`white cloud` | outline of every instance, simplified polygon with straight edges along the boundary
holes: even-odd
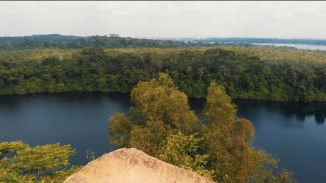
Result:
[[[0,23],[1,27],[0,32],[0,36],[22,36],[26,35],[58,33],[67,35],[72,33],[85,36],[90,35],[107,35],[111,33],[116,33],[122,36],[139,37],[249,37],[310,38],[326,38],[326,24],[323,23],[326,17],[326,2],[311,2],[307,1],[297,2],[285,2],[273,1],[269,2],[261,1],[233,1],[229,2],[219,1],[159,1],[155,2],[147,1],[133,1],[129,2],[125,1],[98,1],[94,2],[88,1],[68,1],[48,2],[44,1],[34,2],[29,1],[25,2],[21,1],[17,2],[4,1],[6,2],[0,2]]]

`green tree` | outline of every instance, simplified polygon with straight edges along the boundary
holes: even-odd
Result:
[[[63,182],[66,178],[80,169],[82,167],[76,166],[71,166],[68,160],[69,156],[73,155],[75,152],[71,149],[70,145],[66,145],[60,146],[60,144],[54,144],[41,146],[37,146],[32,148],[26,144],[21,141],[15,141],[11,142],[4,142],[0,143],[0,182],[18,182],[16,183],[25,182]]]
[[[179,131],[187,135],[195,131],[197,126],[195,124],[199,121],[194,112],[189,110],[188,99],[185,94],[177,90],[172,79],[165,74],[160,74],[159,79],[153,79],[148,82],[139,82],[137,86],[131,91],[131,101],[137,106],[131,108],[127,117],[120,113],[115,114],[110,120],[109,132],[112,142],[119,147],[134,147],[140,149],[149,154],[153,155],[157,155],[158,152],[164,141],[170,133],[175,133]]]
[[[197,138],[197,134],[185,135],[179,132],[175,134],[170,134],[164,142],[165,142],[161,148],[158,157],[162,160],[191,171],[197,172],[199,175],[204,176],[210,179],[213,179],[215,171],[206,169],[205,166],[207,162],[208,155],[204,155],[198,154],[199,148],[199,144],[203,142],[203,138]]]
[[[117,113],[109,119],[110,124],[108,130],[112,143],[120,147],[133,147],[141,150],[148,154],[180,167],[197,172],[199,174],[220,182],[271,182],[275,181],[286,182],[293,182],[290,172],[284,171],[275,176],[272,173],[277,164],[277,160],[273,159],[270,155],[262,151],[255,150],[251,145],[254,135],[254,130],[250,121],[236,118],[236,109],[235,105],[231,103],[231,99],[225,92],[224,88],[212,82],[208,90],[205,107],[200,117],[197,117],[189,108],[188,101],[186,95],[178,90],[174,84],[172,79],[166,74],[160,74],[158,79],[153,79],[147,82],[139,82],[131,93],[131,101],[136,105],[130,109],[127,116],[121,113]]]
[[[203,151],[209,155],[209,168],[217,171],[216,178],[219,182],[246,182],[246,181],[252,172],[254,162],[252,153],[253,149],[249,146],[254,136],[254,130],[250,121],[243,119],[236,119],[236,109],[235,105],[231,103],[231,99],[225,92],[223,87],[219,86],[214,82],[212,82],[209,88],[203,113],[201,118],[208,124],[203,127],[202,133],[204,138],[203,143]]]
[[[209,85],[205,106],[200,118],[207,124],[203,126],[201,131],[203,139],[201,150],[208,155],[208,162],[206,168],[215,171],[215,179],[219,182],[268,182],[272,183],[281,182],[293,182],[292,173],[284,169],[275,175],[273,173],[276,169],[278,161],[265,151],[260,150],[256,150],[251,146],[254,136],[254,129],[251,122],[245,119],[236,117],[236,106],[231,102],[231,98],[226,94],[225,89],[214,82]]]

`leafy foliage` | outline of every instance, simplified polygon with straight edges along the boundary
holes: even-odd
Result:
[[[246,182],[251,174],[254,166],[253,155],[253,149],[249,146],[254,136],[254,130],[250,121],[243,119],[236,119],[236,111],[235,107],[231,102],[231,98],[225,94],[224,89],[213,82],[208,89],[208,93],[203,113],[203,119],[207,124],[202,131],[204,139],[203,144],[203,151],[209,154],[210,168],[215,170],[218,172],[217,179],[219,181],[226,182],[230,182],[230,179],[235,182]]]
[[[191,171],[197,172],[199,175],[204,176],[210,179],[213,179],[215,171],[213,170],[208,170],[204,167],[207,163],[208,155],[204,155],[198,154],[199,148],[199,144],[203,142],[203,138],[196,138],[197,134],[185,135],[180,132],[175,133],[177,134],[170,134],[166,139],[158,154],[158,156],[161,160]]]
[[[150,47],[167,48],[183,47],[201,45],[205,45],[209,46],[211,44],[205,43],[197,43],[177,41],[167,40],[141,39],[134,38],[128,37],[120,37],[119,35],[113,34],[108,37],[107,35],[101,36],[98,35],[94,36],[81,37],[79,36],[67,36],[56,34],[52,34],[48,35],[38,35],[19,37],[0,37],[0,49],[4,50],[25,49],[37,49],[60,48],[58,49],[87,48],[93,47],[100,48],[120,48],[141,47],[146,48]]]
[[[108,130],[112,143],[120,147],[133,147],[141,150],[150,155],[158,158],[167,162],[195,172],[208,178],[221,182],[271,182],[275,181],[286,182],[293,182],[290,172],[284,171],[277,175],[273,175],[273,171],[277,164],[277,161],[264,151],[257,151],[251,145],[254,135],[254,130],[250,121],[236,118],[236,108],[231,102],[231,98],[226,94],[224,88],[212,82],[208,90],[205,107],[200,117],[197,117],[189,108],[188,101],[186,95],[177,89],[172,80],[167,74],[159,74],[158,79],[152,79],[147,82],[139,82],[131,92],[131,99],[135,106],[130,109],[128,116],[118,113],[109,119],[110,124]]]
[[[54,144],[41,146],[37,146],[32,148],[25,144],[21,141],[15,141],[11,142],[4,142],[0,143],[0,182],[63,182],[67,177],[80,169],[80,167],[76,166],[70,166],[70,163],[68,161],[69,156],[74,155],[74,150],[71,150],[70,145],[66,145],[60,146],[60,144]]]
[[[157,78],[160,73],[165,73],[170,75],[179,89],[189,97],[204,98],[207,94],[207,89],[213,79],[225,88],[226,93],[234,99],[249,99],[279,101],[326,101],[326,52],[257,46],[230,46],[172,49],[160,49],[156,48],[146,49],[111,49],[87,48],[79,50],[61,50],[57,49],[37,50],[0,51],[0,94],[21,94],[41,92],[93,91],[112,92],[129,92],[140,81],[148,81],[153,78]]]

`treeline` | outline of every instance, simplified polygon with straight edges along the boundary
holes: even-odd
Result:
[[[252,47],[220,47],[208,48],[202,47],[200,48],[158,49],[110,49],[88,48],[70,51],[69,57],[63,58],[57,55],[45,58],[21,62],[10,62],[0,59],[0,94],[23,94],[41,92],[93,91],[112,92],[129,92],[140,81],[147,81],[152,78],[157,78],[159,73],[167,73],[174,81],[180,90],[190,97],[201,98],[205,97],[208,85],[213,80],[224,86],[228,95],[235,99],[251,99],[277,101],[326,101],[326,53],[318,51],[300,51],[301,54],[292,55],[293,52],[280,49],[270,53],[270,46],[260,50],[256,53],[251,51]],[[272,53],[277,54],[283,55],[282,59],[273,58],[269,60],[264,56]],[[307,52],[308,56],[306,60],[302,60]]]
[[[202,39],[184,38],[172,39],[174,38],[164,39],[146,39],[126,37],[121,37],[117,34],[112,34],[100,36],[99,35],[93,36],[78,36],[54,34],[50,34],[46,35],[40,35],[13,37],[0,37],[0,50],[11,50],[34,49],[50,49],[48,48],[67,49],[92,48],[100,48],[104,49],[109,48],[173,48],[203,46],[209,47],[214,46],[235,44],[242,45],[246,45],[250,46],[251,43],[266,43],[297,44],[326,45],[326,40],[310,39],[289,39],[267,38],[208,38]]]
[[[128,37],[120,37],[119,35],[113,34],[109,36],[90,36],[86,37],[74,36],[65,36],[57,34],[52,34],[48,35],[39,35],[19,37],[0,37],[0,49],[4,50],[8,50],[33,49],[37,49],[56,48],[65,49],[88,48],[92,47],[101,48],[164,48],[174,48],[178,47],[199,46],[204,46],[202,45],[210,46],[206,43],[196,43],[181,41],[164,40],[146,39],[140,39]]]

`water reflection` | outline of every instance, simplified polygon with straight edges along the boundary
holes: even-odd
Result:
[[[18,103],[20,101],[19,96],[15,95],[0,95],[0,109],[6,110],[6,109],[10,110],[8,109],[14,109],[19,106]]]
[[[232,101],[238,106],[238,117],[246,116],[249,118],[253,118],[257,117],[257,113],[260,113],[259,110],[263,110],[272,111],[280,114],[284,117],[288,119],[295,117],[296,121],[300,122],[304,122],[307,116],[314,116],[315,120],[315,123],[321,125],[325,123],[326,113],[326,102],[311,102],[307,103],[301,102],[272,102],[266,101],[244,100],[236,100]],[[204,99],[199,99],[189,98],[189,104],[192,110],[194,110],[196,114],[200,114],[203,108],[205,101]],[[247,112],[250,111],[250,113]]]
[[[312,102],[308,103],[300,102],[262,102],[247,100],[235,100],[234,102],[239,106],[241,106],[242,111],[238,111],[241,115],[241,112],[245,112],[245,111],[259,108],[264,107],[269,111],[273,111],[273,112],[281,114],[284,117],[290,119],[294,117],[296,118],[296,121],[304,123],[306,117],[310,116],[314,116],[316,125],[317,124],[324,124],[326,116],[326,102]]]

